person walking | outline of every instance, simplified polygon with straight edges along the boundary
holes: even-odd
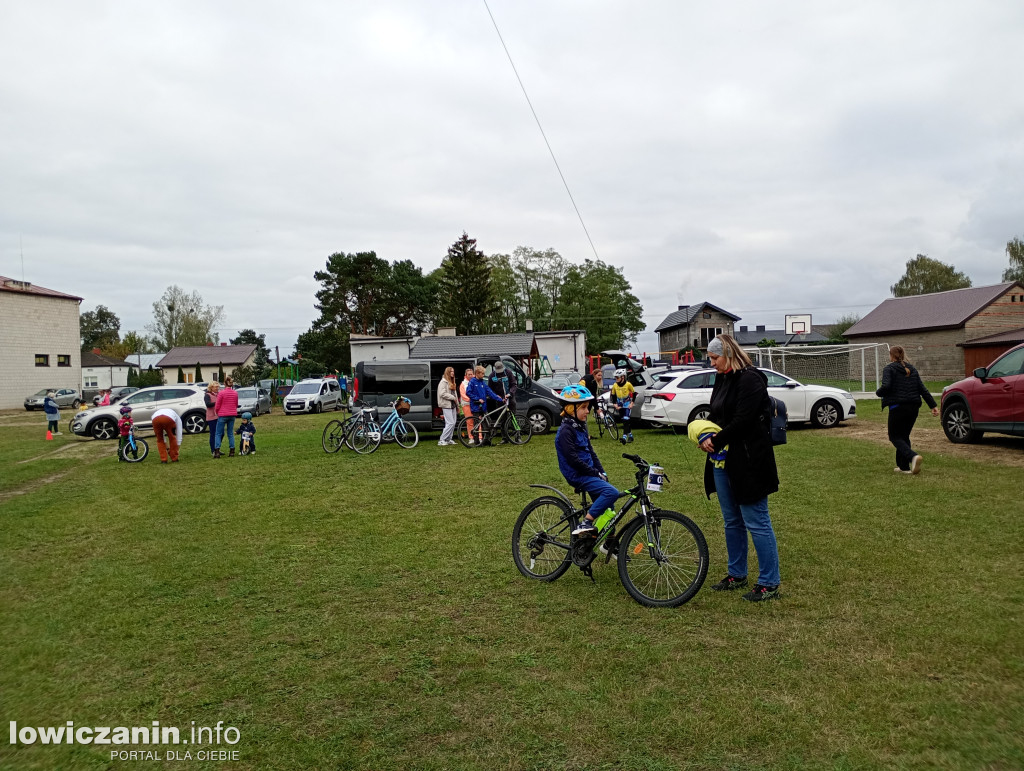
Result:
[[[60,414],[59,406],[56,400],[56,392],[51,390],[46,393],[43,404],[48,427],[47,430],[53,435],[62,435],[59,430]]]
[[[882,383],[875,395],[882,397],[882,409],[889,408],[888,423],[888,437],[896,451],[896,473],[915,474],[920,473],[923,458],[912,449],[910,436],[919,413],[922,399],[927,403],[934,417],[940,415],[937,403],[924,385],[916,368],[906,360],[904,348],[900,346],[890,346],[890,362],[882,371]]]
[[[151,418],[153,429],[157,443],[161,463],[178,462],[179,451],[183,438],[183,424],[179,415],[172,410],[167,408],[155,411]]]
[[[753,542],[759,565],[759,578],[752,590],[743,595],[744,600],[756,602],[777,598],[781,582],[777,542],[768,510],[768,495],[779,490],[779,481],[770,432],[770,406],[766,376],[752,364],[750,359],[731,336],[722,334],[709,341],[707,352],[716,373],[710,401],[710,421],[721,429],[707,434],[698,446],[708,454],[705,466],[705,490],[708,497],[715,491],[722,511],[728,559],[728,575],[712,588],[718,591],[731,591],[747,586],[748,560],[748,532]]]
[[[445,370],[438,387],[438,405],[442,412],[445,422],[445,427],[437,446],[450,446],[455,444],[453,438],[456,425],[456,411],[459,404],[454,376],[454,368],[449,366]]]
[[[225,434],[227,435],[229,444],[229,457],[233,457],[235,453],[235,443],[234,424],[238,409],[238,398],[231,375],[225,378],[224,388],[219,391],[216,398],[215,407],[218,419],[217,439],[215,443],[214,458],[218,459],[222,457],[221,448]]]
[[[211,456],[216,457],[216,445],[219,419],[216,410],[216,400],[219,389],[219,384],[215,381],[208,384],[204,398],[204,402],[206,409],[206,421],[209,434],[209,440]]]

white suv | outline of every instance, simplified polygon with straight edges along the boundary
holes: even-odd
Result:
[[[291,390],[283,399],[283,407],[285,414],[318,413],[328,410],[336,410],[342,407],[340,386],[336,378],[315,378],[302,380],[293,386]]]
[[[158,410],[167,408],[177,413],[182,419],[185,433],[196,434],[204,431],[206,410],[202,390],[191,385],[177,384],[144,388],[136,391],[115,404],[85,410],[76,414],[72,421],[71,430],[76,434],[102,440],[114,439],[118,435],[117,424],[120,408],[127,404],[133,408],[132,419],[137,428],[150,428],[152,414]]]

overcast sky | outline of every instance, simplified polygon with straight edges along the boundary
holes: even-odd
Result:
[[[518,245],[554,249],[573,262],[595,257],[481,0],[278,2],[126,2],[33,0],[0,4],[0,274],[26,280],[84,297],[83,311],[104,304],[121,316],[123,333],[150,323],[153,303],[172,282],[226,309],[225,339],[238,328],[255,327],[286,352],[315,317],[313,275],[331,253],[372,250],[387,260],[410,259],[429,272],[465,229],[486,254],[509,253]],[[1007,265],[1005,241],[1024,234],[1024,90],[1021,79],[1024,3],[1007,0],[864,2],[636,2],[488,0],[601,259],[622,269],[640,299],[650,331],[678,305],[708,300],[754,324],[782,327],[785,313],[809,312],[818,324],[875,307],[918,252],[955,265],[979,285],[997,283]],[[639,338],[642,350],[656,347],[650,333]]]

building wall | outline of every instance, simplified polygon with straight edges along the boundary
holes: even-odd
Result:
[[[350,339],[350,351],[352,366],[363,361],[379,360],[383,361],[390,360],[401,360],[408,359],[412,342],[403,338],[395,340],[366,340]]]
[[[185,365],[181,366],[186,383],[219,381],[220,363],[209,365],[200,365],[201,379],[196,380],[196,364],[189,366]],[[164,382],[166,384],[174,384],[178,382],[178,366],[161,368]],[[233,370],[240,366],[253,366],[255,359],[255,352],[241,365],[224,363],[223,367],[225,376],[230,375]]]
[[[111,367],[82,367],[82,382],[81,389],[84,396],[86,390],[94,393],[100,389],[108,389],[127,386],[128,367]]]
[[[535,339],[540,357],[547,356],[549,366],[553,372],[565,372],[574,371],[582,373],[586,371],[586,336],[584,332],[567,333],[555,336],[537,335]]]
[[[983,367],[987,367],[1000,356],[1015,346],[1015,343],[1005,343],[995,345],[964,348],[964,377],[971,375],[976,368]]]
[[[661,352],[666,353],[679,350],[694,344],[694,340],[698,341],[696,347],[703,347],[701,340],[701,328],[721,329],[723,333],[732,335],[734,331],[734,324],[733,319],[719,312],[705,309],[694,318],[688,326],[680,326],[659,332],[659,347]],[[706,314],[710,318],[703,318]]]
[[[81,389],[81,365],[79,315],[79,302],[74,300],[4,291],[0,291],[0,408],[22,408],[25,396],[48,387]],[[49,365],[41,368],[35,365],[35,354],[49,355]],[[62,355],[70,356],[70,367],[58,366],[58,358]]]

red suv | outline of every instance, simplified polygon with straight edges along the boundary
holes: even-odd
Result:
[[[944,388],[941,401],[942,426],[948,439],[955,443],[975,442],[987,431],[1024,436],[1024,344],[1011,348],[988,367],[976,368],[972,376]]]

